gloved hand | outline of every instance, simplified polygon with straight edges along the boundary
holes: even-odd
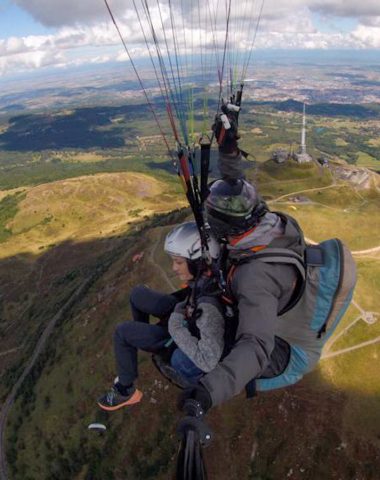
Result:
[[[217,114],[215,118],[215,123],[211,126],[219,145],[219,152],[230,155],[232,154],[236,154],[239,152],[238,143],[237,143],[240,137],[238,134],[238,112],[232,111],[227,108],[227,105],[222,105],[222,114]]]
[[[200,383],[197,384],[184,390],[181,393],[178,398],[178,402],[177,404],[180,411],[184,411],[187,415],[201,417],[211,408],[212,404],[212,400],[210,395],[206,388]]]

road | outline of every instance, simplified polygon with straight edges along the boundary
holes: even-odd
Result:
[[[353,251],[352,254],[358,256],[363,255],[367,255],[372,253],[379,252],[380,250],[380,246],[379,246],[368,249]]]

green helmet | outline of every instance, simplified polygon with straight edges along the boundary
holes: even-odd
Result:
[[[234,181],[222,180],[218,180],[211,185],[210,192],[206,202],[206,209],[209,223],[212,231],[219,238],[223,238],[229,235],[238,235],[243,233],[254,227],[258,223],[259,219],[267,210],[266,204],[259,196],[255,187],[245,180],[239,179]]]

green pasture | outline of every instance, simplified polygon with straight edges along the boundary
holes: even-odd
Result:
[[[378,374],[378,363],[380,355],[380,342],[329,358],[322,360],[319,367],[322,377],[336,389],[345,392],[347,400],[343,411],[344,427],[347,431],[355,432],[366,438],[376,441],[378,431],[380,424],[378,413],[380,406],[380,378]],[[380,288],[380,258],[376,261],[357,258],[358,274],[358,281],[353,298],[363,310],[380,313],[380,306],[377,294]],[[350,328],[334,342],[330,350],[332,352],[338,352],[343,349],[356,346],[380,336],[380,316],[376,315],[376,323],[369,325],[361,319]],[[360,315],[360,311],[352,304],[335,333],[337,334],[352,323]]]
[[[376,158],[364,152],[359,151],[357,154],[357,158],[356,165],[360,167],[365,167],[377,169],[380,169],[380,151],[379,154]]]
[[[0,243],[3,243],[12,236],[12,231],[8,225],[11,220],[16,216],[19,210],[19,205],[22,200],[25,199],[26,193],[14,193],[16,194],[6,196],[0,200]]]
[[[369,140],[368,143],[371,146],[380,147],[380,138],[373,138]]]
[[[360,250],[372,248],[379,245],[379,237],[375,232],[380,232],[380,218],[379,214],[380,198],[373,193],[361,194],[363,198],[358,198],[354,191],[350,193],[350,188],[342,187],[342,200],[340,194],[341,188],[337,187],[313,192],[305,192],[305,196],[312,198],[315,204],[308,204],[294,203],[293,206],[282,203],[277,205],[273,202],[272,209],[283,210],[297,219],[302,227],[306,236],[314,241],[318,242],[331,237],[340,237],[352,250]]]

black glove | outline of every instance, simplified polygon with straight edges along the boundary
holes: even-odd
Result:
[[[181,393],[178,398],[178,406],[179,410],[183,411],[190,416],[194,416],[198,418],[203,416],[212,406],[212,400],[210,395],[206,388],[201,384],[199,383],[195,385],[184,390]]]
[[[238,141],[240,137],[238,134],[238,112],[228,110],[227,105],[222,105],[222,114],[217,114],[215,118],[215,123],[211,126],[219,145],[219,151],[225,154],[235,154],[239,152],[238,145]]]

